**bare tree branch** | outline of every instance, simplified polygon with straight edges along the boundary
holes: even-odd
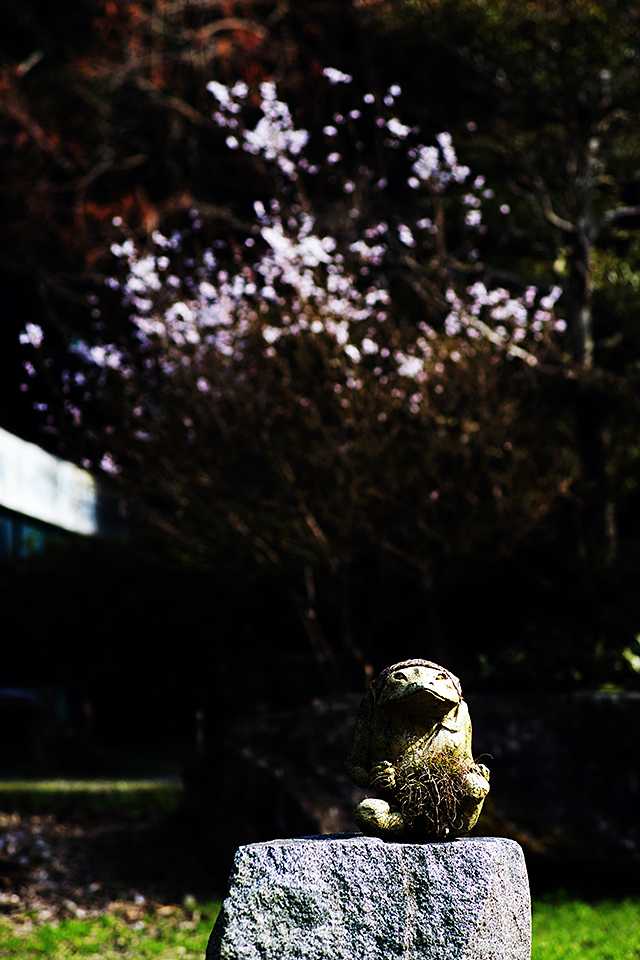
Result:
[[[629,207],[623,207],[607,211],[601,219],[601,224],[612,223],[622,219],[640,216],[640,206],[631,206]]]

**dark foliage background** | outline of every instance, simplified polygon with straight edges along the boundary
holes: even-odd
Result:
[[[59,372],[73,364],[68,346],[93,330],[99,294],[106,337],[126,323],[118,303],[103,300],[104,278],[113,267],[109,246],[123,237],[115,216],[142,246],[156,228],[182,228],[197,207],[206,239],[232,236],[245,222],[258,189],[211,121],[207,81],[276,79],[300,123],[315,127],[326,121],[327,106],[318,81],[326,64],[348,71],[367,89],[403,88],[403,110],[429,137],[446,128],[473,169],[484,173],[509,215],[490,214],[481,252],[496,281],[518,290],[526,282],[563,286],[560,313],[568,323],[563,376],[516,385],[513,416],[543,508],[532,510],[533,494],[513,484],[508,505],[520,526],[501,521],[499,494],[489,487],[479,502],[469,499],[460,451],[449,435],[452,484],[460,491],[459,507],[438,515],[443,537],[432,551],[407,539],[407,554],[426,556],[422,567],[360,541],[339,588],[321,563],[313,567],[317,619],[335,659],[335,670],[322,669],[281,572],[260,564],[234,533],[218,531],[205,563],[191,547],[202,529],[166,540],[149,531],[136,473],[116,492],[136,521],[127,542],[67,542],[0,571],[7,639],[2,683],[62,689],[69,703],[59,748],[80,763],[92,738],[119,750],[135,741],[193,740],[201,711],[207,738],[245,711],[294,705],[319,695],[363,688],[366,676],[407,655],[440,660],[461,676],[466,689],[558,690],[637,685],[638,582],[638,325],[640,182],[638,5],[619,2],[532,2],[516,9],[511,3],[308,0],[297,2],[150,0],[87,0],[59,4],[44,15],[30,1],[4,3],[0,36],[0,278],[3,291],[0,330],[0,426],[81,463],[105,414],[92,398],[86,399],[84,429],[67,428]],[[36,378],[27,378],[22,363],[33,355],[17,341],[27,320],[47,330],[49,355]],[[390,455],[389,478],[412,466],[419,445],[433,439],[419,436]],[[410,532],[416,505],[400,489],[398,514]],[[162,469],[174,469],[170,444]]]

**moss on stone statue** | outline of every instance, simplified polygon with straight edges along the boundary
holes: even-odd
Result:
[[[471,751],[471,722],[458,679],[444,668],[426,660],[408,660],[389,667],[374,680],[360,707],[355,732],[353,750],[344,765],[357,786],[374,788],[380,796],[363,800],[354,811],[355,822],[365,834],[393,840],[440,840],[467,834],[476,823],[489,788],[489,772],[485,765],[474,762]]]

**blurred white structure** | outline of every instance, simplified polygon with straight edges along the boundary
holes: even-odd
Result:
[[[40,549],[52,527],[86,535],[98,534],[98,492],[96,483],[91,474],[46,452],[37,446],[0,429],[0,559],[22,556]]]

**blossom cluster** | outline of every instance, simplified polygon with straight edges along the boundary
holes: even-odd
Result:
[[[199,282],[185,282],[167,271],[170,261],[167,253],[180,247],[180,236],[153,235],[159,253],[140,256],[130,242],[113,246],[114,254],[126,258],[129,274],[122,287],[126,302],[134,308],[133,318],[143,338],[158,337],[168,346],[205,343],[224,355],[241,357],[251,326],[261,322],[263,338],[271,347],[283,337],[328,335],[353,363],[384,350],[375,333],[394,311],[384,268],[398,262],[398,249],[406,248],[426,259],[434,255],[435,217],[423,215],[433,209],[434,199],[451,185],[468,183],[470,169],[459,162],[449,133],[440,133],[432,146],[416,142],[417,131],[396,117],[373,112],[372,121],[388,135],[384,141],[387,150],[398,150],[401,140],[406,146],[408,188],[423,193],[423,202],[413,205],[421,213],[411,222],[359,218],[360,211],[352,207],[349,212],[359,228],[356,240],[320,229],[301,188],[283,200],[283,195],[254,203],[255,226],[244,242],[242,265],[232,273],[211,249],[205,252]],[[260,84],[260,119],[250,128],[243,121],[250,90],[242,81],[231,87],[213,81],[208,88],[219,104],[213,119],[227,133],[227,147],[261,158],[294,183],[318,173],[320,168],[303,154],[313,135],[295,127],[288,104],[278,98],[275,83]],[[447,321],[447,333],[454,338],[464,327],[470,337],[484,336],[520,357],[525,351],[531,363],[534,357],[522,343],[529,333],[535,341],[539,326],[552,318],[538,307],[531,328],[529,314],[537,296],[530,287],[525,299],[512,298],[505,290],[482,294],[483,285],[475,282],[460,294],[451,289],[444,291],[453,308]],[[459,201],[469,230],[482,229],[482,199],[490,195],[481,176],[475,178]],[[420,376],[425,371],[417,353],[410,363],[401,349],[396,355],[400,375]],[[345,115],[336,114],[321,134],[334,141]],[[158,313],[156,293],[163,288],[172,292],[172,304]],[[350,84],[350,76],[328,68],[326,74],[330,83]],[[394,106],[401,89],[394,84],[383,99],[386,106]],[[354,181],[345,176],[341,186],[347,197],[355,191]],[[338,151],[330,148],[325,161],[332,166],[342,158]],[[481,318],[485,312],[490,320],[503,320],[499,330]],[[349,110],[351,120],[359,120],[362,108]],[[375,103],[373,94],[364,94],[363,105]],[[505,333],[507,320],[513,320],[511,337]],[[409,269],[419,275],[422,267],[414,262]],[[387,184],[378,180],[374,187],[384,190]],[[459,316],[458,327],[453,328],[453,315]]]
[[[200,391],[213,390],[210,375],[212,355],[239,366],[258,347],[265,358],[276,357],[288,340],[320,338],[336,359],[336,385],[358,390],[368,375],[381,385],[404,380],[406,389],[396,394],[408,397],[408,412],[419,413],[423,384],[441,376],[443,356],[456,363],[480,343],[501,354],[536,365],[538,345],[550,328],[562,333],[562,323],[553,315],[560,288],[541,294],[531,285],[520,298],[503,288],[489,289],[482,280],[483,268],[475,245],[485,229],[482,206],[494,196],[482,176],[474,176],[458,159],[450,133],[440,132],[433,143],[423,143],[419,129],[402,121],[395,110],[401,87],[392,84],[381,99],[365,92],[329,118],[320,131],[300,129],[273,82],[266,81],[254,92],[243,81],[230,86],[214,81],[207,86],[216,102],[213,118],[231,151],[239,151],[269,172],[272,191],[254,203],[254,222],[243,237],[207,247],[196,264],[188,258],[185,238],[200,226],[198,210],[192,211],[191,229],[183,234],[153,232],[153,249],[142,252],[130,238],[111,247],[121,265],[120,276],[109,278],[109,286],[119,290],[134,325],[139,351],[153,353],[167,376],[180,364],[192,367]],[[115,344],[81,343],[74,349],[90,364],[132,375],[129,361]],[[431,290],[430,316],[408,315],[392,297],[391,273],[402,278],[420,300],[420,291]],[[372,170],[360,159],[346,159],[340,136],[364,155],[364,137],[375,136],[388,161],[384,170]],[[326,210],[309,200],[309,186],[322,171],[336,190],[343,213],[337,217],[335,195]],[[411,201],[405,204],[379,202],[394,176]],[[329,67],[324,74],[329,85],[347,89],[353,78]],[[453,217],[457,223],[456,238],[461,248],[450,253],[447,225]],[[31,324],[22,339],[37,346],[42,338]],[[250,125],[247,121],[258,106],[259,119]]]
[[[523,297],[514,297],[504,288],[487,289],[483,282],[478,281],[466,289],[467,299],[462,299],[451,287],[447,290],[446,297],[451,309],[445,320],[445,332],[454,339],[464,333],[470,340],[483,339],[504,350],[508,356],[517,357],[534,367],[538,362],[536,355],[524,345],[529,337],[535,343],[543,341],[543,330],[551,324],[557,333],[564,333],[566,326],[565,321],[554,317],[554,307],[562,292],[561,287],[555,286],[545,295],[539,298],[537,287],[528,286]]]

